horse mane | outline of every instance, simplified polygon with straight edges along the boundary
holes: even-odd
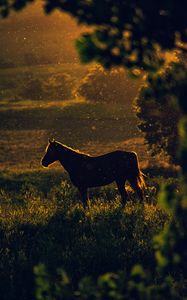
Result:
[[[83,155],[90,156],[89,154],[82,152],[80,150],[72,148],[73,147],[68,146],[57,141],[54,142],[66,149],[70,150],[72,152]]]

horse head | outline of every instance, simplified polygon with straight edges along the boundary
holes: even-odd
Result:
[[[49,142],[48,144],[45,152],[46,152],[44,156],[41,161],[42,166],[47,167],[54,162],[58,160],[57,145],[57,144],[53,138],[52,142],[49,138]]]

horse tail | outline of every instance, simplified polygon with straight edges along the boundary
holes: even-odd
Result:
[[[134,152],[132,152],[132,162],[131,169],[132,171],[131,176],[135,176],[135,180],[138,186],[141,190],[144,190],[146,186],[144,178],[145,177],[147,176],[140,170],[138,157],[136,153]],[[130,181],[131,183],[131,180]]]
[[[147,187],[146,186],[145,182],[144,177],[146,177],[146,176],[143,172],[139,170],[139,173],[137,177],[138,186],[139,186],[141,190],[143,190]]]

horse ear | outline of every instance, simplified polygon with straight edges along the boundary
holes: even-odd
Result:
[[[50,144],[55,142],[55,141],[54,137],[51,141],[51,139],[48,140]]]

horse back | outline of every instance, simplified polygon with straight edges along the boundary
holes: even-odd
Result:
[[[129,152],[117,150],[103,155],[97,156],[86,156],[88,155],[80,156],[74,163],[71,172],[69,172],[71,180],[75,186],[82,186],[91,187],[105,185],[117,180],[121,178],[122,180],[128,179],[130,173],[135,173],[136,163],[133,163],[137,160],[135,152]]]
[[[123,163],[127,163],[132,160],[133,160],[135,153],[133,152],[129,152],[120,150],[116,150],[116,151],[111,152],[100,156],[94,157],[91,158],[97,162],[104,162],[108,163],[112,162],[116,163],[118,162]]]

